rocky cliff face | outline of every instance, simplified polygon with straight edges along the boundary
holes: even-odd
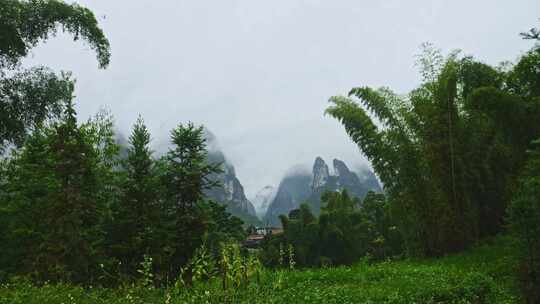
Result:
[[[328,182],[330,177],[329,169],[327,165],[322,158],[318,157],[317,157],[313,166],[311,188],[314,189],[320,188],[325,186]]]
[[[244,192],[244,188],[236,176],[234,166],[227,162],[223,153],[218,149],[214,135],[208,131],[206,135],[209,149],[208,160],[209,162],[222,164],[223,173],[211,175],[211,178],[220,182],[221,186],[204,191],[207,197],[217,202],[227,206],[227,210],[232,214],[239,217],[247,224],[258,224],[259,222],[257,218],[255,209],[251,202],[248,200]]]
[[[369,170],[363,174],[361,179],[355,172],[350,171],[346,164],[342,161],[337,159],[333,159],[333,172],[331,173],[328,166],[322,158],[316,157],[311,174],[294,174],[286,176],[279,185],[277,193],[274,199],[270,205],[263,221],[267,225],[280,225],[279,216],[281,213],[287,215],[290,211],[297,208],[304,202],[308,203],[315,214],[319,214],[321,206],[320,196],[326,191],[335,191],[346,189],[350,195],[362,198],[371,190],[378,192],[382,191],[379,184],[373,173]]]
[[[237,211],[249,214],[254,216],[256,214],[255,209],[245,195],[243,186],[235,175],[235,171],[233,166],[225,162],[224,155],[220,152],[214,152],[208,156],[210,162],[217,163],[223,163],[222,167],[223,173],[213,175],[212,179],[220,182],[221,186],[206,191],[208,197],[221,203],[225,204],[233,211]]]

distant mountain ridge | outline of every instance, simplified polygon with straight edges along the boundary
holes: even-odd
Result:
[[[263,223],[274,226],[280,225],[279,216],[281,213],[287,215],[290,211],[299,207],[302,203],[307,202],[315,214],[319,214],[321,206],[320,196],[327,191],[337,191],[342,189],[346,189],[350,195],[362,198],[370,191],[381,192],[381,187],[374,173],[367,169],[362,172],[362,178],[359,177],[357,173],[350,171],[346,164],[342,161],[338,159],[333,159],[333,172],[331,173],[330,169],[326,163],[321,157],[316,157],[311,173],[307,172],[299,172],[288,175],[281,181],[274,199],[270,205],[263,219]]]
[[[264,225],[277,226],[280,224],[278,217],[282,214],[288,214],[290,210],[295,209],[309,197],[311,193],[310,185],[312,181],[312,175],[302,172],[297,172],[297,173],[287,176],[280,182],[275,198],[274,198],[262,220]]]
[[[222,173],[210,175],[211,179],[219,182],[220,186],[205,191],[206,197],[227,207],[229,212],[243,220],[245,224],[258,226],[262,225],[280,226],[279,215],[283,214],[287,215],[292,210],[298,208],[303,202],[308,202],[313,212],[319,215],[321,206],[320,195],[326,191],[335,191],[346,188],[350,195],[362,198],[371,190],[381,192],[381,187],[376,177],[372,171],[363,167],[360,174],[351,171],[343,161],[334,158],[332,171],[321,157],[316,158],[311,171],[302,167],[294,167],[281,181],[278,187],[266,186],[256,193],[251,202],[246,196],[243,186],[237,176],[233,165],[228,162],[224,154],[218,146],[216,136],[205,128],[205,137],[207,141],[209,162],[222,164]],[[157,155],[164,154],[168,144],[163,144],[159,146]]]

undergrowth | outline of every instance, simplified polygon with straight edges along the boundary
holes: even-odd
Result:
[[[258,279],[248,280],[242,284],[227,283],[228,288],[224,288],[223,279],[218,276],[187,286],[180,284],[166,288],[147,288],[148,282],[143,280],[138,284],[133,284],[114,289],[98,288],[84,288],[66,284],[44,285],[39,287],[20,279],[3,285],[0,289],[0,303],[20,304],[101,303],[265,303],[519,303],[518,292],[515,282],[515,258],[506,238],[498,238],[482,244],[465,253],[434,259],[425,259],[381,262],[371,264],[364,260],[350,267],[298,270],[263,270],[256,274],[249,274]]]

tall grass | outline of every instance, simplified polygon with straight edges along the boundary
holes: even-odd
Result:
[[[287,268],[276,270],[260,269],[258,273],[248,270],[248,279],[243,268],[230,261],[230,267],[237,267],[238,271],[237,276],[231,273],[225,286],[222,278],[218,275],[196,282],[190,286],[172,286],[168,288],[145,288],[143,279],[140,284],[134,284],[115,289],[93,288],[84,288],[63,284],[38,286],[19,280],[3,285],[0,289],[0,303],[26,304],[95,303],[285,303],[519,303],[518,293],[514,279],[515,258],[507,240],[500,238],[481,245],[466,253],[436,259],[393,261],[372,264],[364,261],[350,267],[298,270]],[[231,259],[237,252],[233,247],[226,255]]]

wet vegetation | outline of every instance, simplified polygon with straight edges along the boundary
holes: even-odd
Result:
[[[258,251],[241,247],[247,233],[242,221],[228,213],[224,205],[206,198],[206,190],[221,186],[210,177],[222,171],[222,164],[209,161],[203,126],[181,121],[170,133],[170,149],[158,157],[150,148],[151,135],[141,116],[134,125],[127,145],[116,141],[113,116],[104,111],[85,122],[78,121],[74,103],[74,81],[70,73],[57,73],[45,67],[24,68],[20,63],[33,47],[55,35],[60,28],[85,41],[96,54],[99,67],[106,68],[110,61],[110,45],[91,10],[57,0],[3,0],[0,4],[0,192],[0,303],[540,303],[540,77],[540,48],[537,28],[521,34],[521,38],[531,40],[531,48],[512,63],[492,66],[456,51],[446,55],[427,43],[418,61],[423,80],[419,87],[402,96],[386,88],[355,87],[346,95],[332,96],[326,114],[339,121],[373,166],[385,189],[360,200],[343,191],[322,194],[320,215],[315,216],[306,204],[280,217],[283,233],[267,236]]]

